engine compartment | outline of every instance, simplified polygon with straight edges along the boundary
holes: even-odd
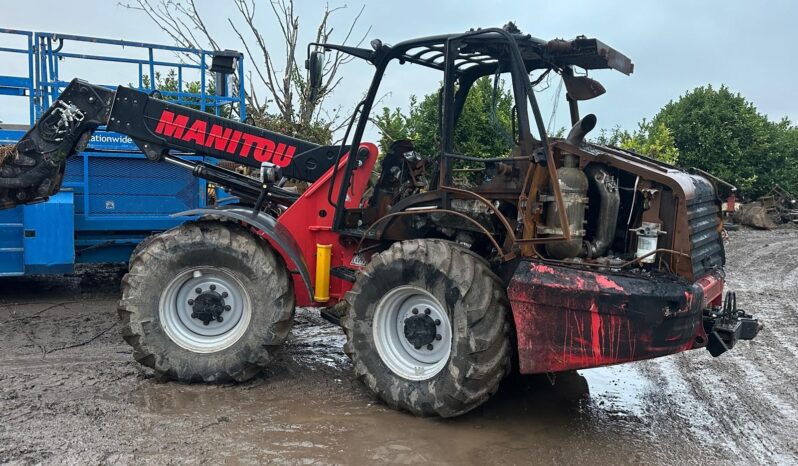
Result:
[[[720,267],[724,262],[719,211],[720,203],[713,185],[706,179],[653,159],[616,148],[583,143],[584,133],[549,141],[555,176],[536,176],[535,169],[546,168],[546,159],[533,162],[509,155],[506,161],[489,161],[470,185],[439,188],[438,159],[417,154],[410,141],[397,141],[383,160],[379,179],[366,195],[355,221],[371,226],[385,216],[394,216],[378,228],[384,239],[406,237],[410,232],[427,237],[440,237],[459,242],[487,257],[497,244],[504,248],[509,242],[515,255],[577,266],[616,269],[630,268],[661,271],[692,279],[708,270]],[[442,199],[440,191],[448,191],[448,199]],[[487,236],[495,237],[495,244],[485,240]],[[560,201],[565,215],[560,216]]]

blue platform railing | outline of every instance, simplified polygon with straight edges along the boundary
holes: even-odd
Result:
[[[0,36],[5,37],[13,37],[18,36],[27,41],[27,47],[23,48],[0,46],[0,61],[10,54],[12,59],[19,58],[24,58],[27,62],[27,74],[23,76],[7,75],[0,69],[0,95],[28,97],[29,103],[29,124],[33,124],[37,116],[36,111],[36,95],[34,66],[35,60],[34,33],[29,31],[24,31],[0,28]]]
[[[35,54],[35,65],[36,87],[41,95],[36,104],[37,117],[50,106],[69,82],[59,78],[60,64],[66,60],[77,61],[94,61],[120,63],[133,65],[137,68],[138,88],[145,91],[156,91],[156,72],[164,68],[177,71],[177,91],[159,90],[163,96],[175,100],[178,104],[198,106],[201,111],[212,109],[217,115],[225,105],[238,104],[237,115],[242,121],[246,118],[245,96],[243,91],[231,96],[216,96],[208,93],[210,62],[213,56],[213,51],[157,44],[51,33],[37,32],[33,37],[39,53]],[[98,55],[71,52],[67,51],[69,42],[101,44],[146,51],[147,58],[133,58],[126,56],[111,54]],[[199,70],[199,92],[191,92],[187,90],[184,75],[185,70]],[[156,52],[170,52],[179,57],[188,58],[189,61],[173,61],[155,58]],[[243,54],[239,54],[237,75],[239,82],[243,82],[244,70]],[[145,85],[145,76],[149,77],[149,86]],[[117,85],[108,85],[110,89]]]

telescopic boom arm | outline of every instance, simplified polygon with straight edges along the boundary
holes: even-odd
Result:
[[[311,182],[315,181],[334,164],[339,150],[339,146],[323,146],[151,97],[145,93],[123,86],[118,87],[116,91],[74,79],[42,117],[0,161],[0,209],[44,200],[59,191],[63,178],[65,160],[73,154],[85,150],[93,132],[102,127],[131,137],[149,160],[168,160],[191,169],[195,175],[216,183],[249,200],[262,197],[263,186],[259,181],[207,163],[182,160],[169,152],[192,153],[229,161],[254,168],[260,168],[263,164],[279,167],[282,177]],[[279,200],[281,193],[271,193]]]

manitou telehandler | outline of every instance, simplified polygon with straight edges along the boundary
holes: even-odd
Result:
[[[335,307],[340,313],[355,371],[369,389],[389,405],[419,415],[459,416],[486,401],[516,361],[521,374],[553,373],[651,358],[706,346],[715,357],[758,331],[757,320],[736,307],[733,292],[724,300],[724,250],[719,198],[710,180],[641,155],[583,140],[597,122],[593,114],[580,118],[578,102],[603,94],[604,88],[584,72],[610,68],[630,75],[634,66],[628,58],[596,39],[542,41],[509,26],[408,40],[391,46],[374,39],[370,49],[328,44],[310,44],[307,65],[311,89],[318,89],[324,51],[347,54],[374,64],[375,74],[365,97],[356,107],[341,145],[321,146],[170,103],[126,87],[111,90],[76,79],[8,155],[0,171],[0,206],[42,201],[60,189],[65,159],[83,148],[98,126],[130,136],[148,158],[178,165],[238,196],[239,203],[179,213],[200,218],[141,242],[131,257],[119,304],[124,339],[133,346],[135,359],[165,377],[185,382],[245,381],[260,371],[286,339],[296,306]],[[401,71],[401,65],[426,67],[441,72],[438,152],[420,155],[409,140],[395,142],[380,161],[378,174],[372,179],[379,149],[361,140],[387,67]],[[512,133],[506,153],[462,154],[454,138],[470,88],[482,77],[508,82],[513,92]],[[534,90],[545,79],[563,79],[573,128],[565,139],[548,138]],[[194,153],[259,169],[257,178],[179,156]],[[311,183],[300,195],[282,185],[287,178]]]

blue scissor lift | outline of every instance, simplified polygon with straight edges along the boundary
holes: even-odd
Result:
[[[184,169],[168,164],[146,160],[129,137],[100,129],[94,134],[87,150],[68,159],[62,191],[46,202],[0,211],[0,276],[71,273],[76,263],[126,262],[134,246],[152,233],[173,227],[188,219],[170,217],[173,213],[204,206],[208,201],[208,185]],[[211,80],[211,64],[215,52],[162,45],[59,34],[0,29],[0,69],[0,129],[0,145],[15,143],[55,100],[74,76],[61,76],[67,66],[77,66],[82,78],[94,83],[106,83],[112,66],[120,77],[118,84],[131,85],[148,92],[156,91],[155,74],[167,76],[172,69],[177,90],[157,89],[163,98],[218,114],[225,112],[245,121],[243,57],[239,53],[222,52],[225,58],[235,57],[237,62],[233,74],[237,90],[233,92],[206,92]],[[22,125],[5,122],[4,107],[10,99],[27,105],[30,120]],[[216,90],[228,87],[218,85],[233,75],[215,74]],[[92,48],[104,48],[104,53],[92,52]],[[189,90],[189,82],[200,83],[193,89]]]

